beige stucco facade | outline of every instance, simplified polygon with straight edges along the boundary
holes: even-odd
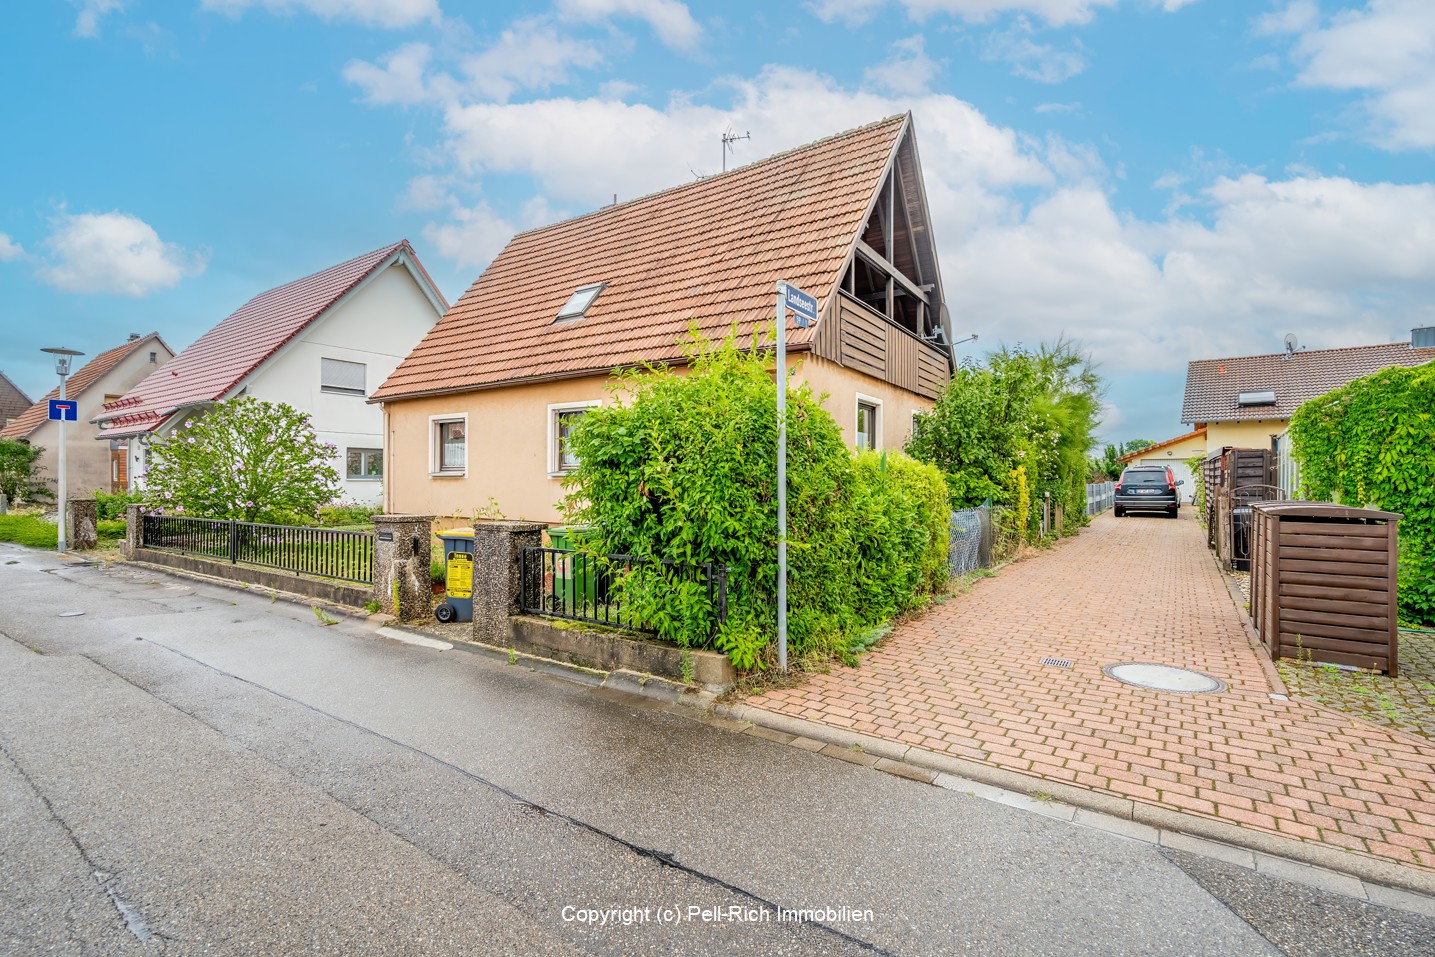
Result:
[[[1271,437],[1284,431],[1289,425],[1289,419],[1261,419],[1242,421],[1216,422],[1207,423],[1207,445],[1210,450],[1226,447],[1238,448],[1271,449]]]
[[[385,508],[387,512],[467,517],[482,514],[553,523],[562,521],[559,504],[565,493],[555,461],[556,445],[552,422],[556,411],[615,402],[607,387],[610,379],[607,375],[512,386],[451,395],[395,401],[386,404]],[[910,432],[913,413],[933,406],[931,401],[895,386],[812,355],[790,356],[794,382],[807,382],[817,394],[827,393],[824,405],[842,429],[849,444],[855,441],[858,397],[878,408],[878,448],[900,450]],[[466,433],[466,463],[461,470],[444,471],[439,467],[438,428],[441,422],[463,421]]]

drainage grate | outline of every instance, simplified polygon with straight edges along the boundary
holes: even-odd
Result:
[[[1068,669],[1073,667],[1074,661],[1052,657],[1046,657],[1041,660],[1042,665]]]

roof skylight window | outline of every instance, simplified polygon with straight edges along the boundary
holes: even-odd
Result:
[[[1238,395],[1237,402],[1238,406],[1251,406],[1274,405],[1276,401],[1276,393],[1272,391],[1261,391],[1257,392],[1243,392]]]
[[[555,321],[575,320],[582,317],[602,290],[606,287],[606,283],[598,283],[578,288],[559,311]]]

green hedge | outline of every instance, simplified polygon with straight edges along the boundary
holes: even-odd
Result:
[[[1421,367],[1385,369],[1302,405],[1293,416],[1290,430],[1293,454],[1301,469],[1301,497],[1390,510],[1404,515],[1399,524],[1400,556],[1399,583],[1401,616],[1427,624],[1435,623],[1435,470],[1435,362]]]
[[[730,566],[727,624],[714,636],[704,586],[650,569],[625,581],[622,597],[632,614],[655,627],[660,636],[688,647],[717,647],[741,669],[763,667],[775,657],[777,552],[775,385],[770,353],[740,350],[732,342],[696,353],[686,374],[652,368],[617,375],[613,388],[616,403],[588,411],[573,432],[570,445],[581,463],[567,481],[569,518],[597,528],[592,550],[688,563],[714,562]],[[846,656],[876,624],[913,605],[944,580],[949,515],[945,482],[939,471],[898,455],[853,457],[822,401],[804,385],[791,389],[788,402],[789,652],[794,657]]]
[[[34,514],[0,515],[0,540],[37,548],[56,548],[58,543],[58,533],[57,526]]]

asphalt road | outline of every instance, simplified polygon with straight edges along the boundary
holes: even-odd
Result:
[[[442,652],[390,641],[359,618],[324,626],[309,608],[121,566],[66,566],[47,554],[0,544],[0,954],[274,955],[639,954],[1323,955],[1435,953],[1435,920],[1359,903],[724,730],[658,705],[457,650]]]

